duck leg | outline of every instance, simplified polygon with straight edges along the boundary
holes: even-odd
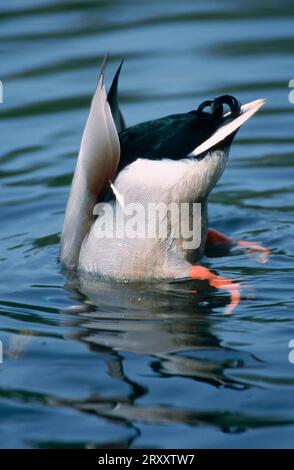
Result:
[[[238,304],[240,299],[240,290],[239,292],[240,285],[239,283],[235,283],[231,280],[218,275],[213,273],[206,268],[202,266],[191,266],[190,271],[190,278],[195,279],[203,280],[207,280],[210,286],[218,289],[222,289],[227,290],[230,294],[230,302],[225,311],[226,314],[231,314],[234,309]]]
[[[213,229],[208,229],[206,245],[211,247],[220,246],[230,248],[228,249],[235,247],[245,249],[248,253],[252,255],[254,254],[258,254],[259,260],[263,263],[267,262],[270,250],[260,245],[255,242],[244,240],[235,241],[223,234]]]

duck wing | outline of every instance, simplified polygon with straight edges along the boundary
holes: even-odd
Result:
[[[78,163],[84,170],[87,180],[88,187],[93,194],[99,195],[107,184],[113,177],[119,164],[120,152],[120,145],[115,123],[106,94],[104,83],[104,73],[105,61],[103,62],[97,86],[92,100],[89,114],[83,135],[78,159]]]

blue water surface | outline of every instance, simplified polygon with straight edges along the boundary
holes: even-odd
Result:
[[[0,336],[4,349],[4,361],[0,369],[0,447],[154,448],[294,447],[294,365],[289,362],[289,341],[294,337],[293,206],[294,166],[293,104],[289,102],[289,82],[294,76],[294,4],[289,1],[200,0],[98,1],[84,0],[11,0],[0,6],[0,78],[3,82],[4,102],[0,106],[0,263]],[[234,94],[242,103],[261,97],[268,98],[267,106],[241,129],[232,147],[229,165],[210,198],[210,225],[236,238],[256,241],[273,250],[267,263],[261,264],[258,258],[239,251],[206,259],[206,267],[242,283],[242,300],[231,317],[223,314],[229,299],[226,292],[208,288],[205,283],[113,285],[105,282],[82,286],[63,275],[57,258],[64,211],[80,141],[101,60],[109,52],[108,79],[112,75],[121,58],[125,58],[120,84],[122,109],[129,125],[175,112],[184,112],[196,108],[201,101],[225,93]]]

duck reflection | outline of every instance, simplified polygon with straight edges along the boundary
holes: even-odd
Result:
[[[71,336],[87,345],[91,351],[105,355],[105,364],[109,378],[128,385],[128,392],[119,396],[114,392],[111,399],[95,394],[80,402],[71,403],[79,410],[130,423],[136,421],[161,422],[207,423],[221,428],[225,431],[230,430],[230,418],[226,412],[225,423],[217,413],[205,413],[187,409],[183,403],[183,409],[176,406],[142,405],[140,398],[147,398],[150,392],[148,380],[140,380],[140,374],[127,373],[136,356],[143,356],[147,360],[150,376],[162,377],[180,377],[194,381],[195,388],[200,381],[215,387],[223,387],[238,390],[247,389],[247,385],[230,377],[227,372],[256,360],[245,353],[224,348],[215,331],[216,324],[220,318],[211,314],[213,308],[227,301],[222,297],[217,298],[218,305],[208,305],[208,291],[199,292],[198,287],[194,282],[150,285],[134,284],[116,284],[102,281],[89,283],[75,280],[71,280],[66,287],[71,293],[75,304],[65,311],[69,316],[67,322],[72,332]],[[235,418],[232,417],[232,427],[236,433]]]

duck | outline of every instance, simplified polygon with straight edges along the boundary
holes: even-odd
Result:
[[[76,272],[79,276],[125,282],[152,282],[194,279],[207,282],[213,288],[226,290],[231,298],[225,313],[231,313],[240,301],[240,283],[213,272],[202,263],[208,249],[212,247],[239,248],[257,252],[265,258],[270,251],[252,241],[236,241],[208,226],[208,197],[222,175],[227,164],[231,145],[240,127],[265,104],[266,99],[257,99],[243,105],[232,95],[223,95],[203,102],[196,108],[186,113],[173,114],[127,127],[119,105],[118,84],[123,62],[118,66],[107,95],[105,85],[106,58],[102,64],[83,134],[64,217],[60,248],[60,261],[66,270]],[[143,217],[137,218],[128,234],[125,229],[130,220],[130,209],[138,206],[144,211]],[[186,212],[178,218],[170,216],[170,207],[185,206]],[[156,208],[158,204],[162,210],[160,222],[154,214],[148,218],[146,214],[151,206]],[[179,220],[190,227],[189,237],[184,237],[179,229]],[[141,230],[143,222],[151,224],[153,236]]]

